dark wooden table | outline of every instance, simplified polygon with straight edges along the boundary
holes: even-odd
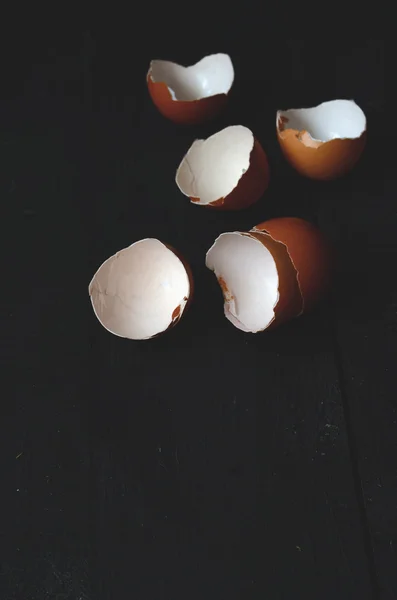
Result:
[[[387,113],[387,43],[370,39],[356,46],[317,44],[271,35],[274,24],[259,25],[243,13],[197,34],[189,29],[174,31],[160,17],[151,23],[121,21],[114,27],[64,27],[60,17],[49,30],[31,31],[27,20],[20,38],[9,37],[14,60],[5,71],[10,83],[2,92],[1,168],[2,250],[2,357],[0,598],[4,600],[153,600],[254,599],[391,600],[397,598],[397,194],[393,114]],[[313,313],[269,334],[246,335],[233,328],[222,316],[222,299],[214,277],[204,266],[205,253],[219,232],[247,228],[268,217],[297,215],[316,222],[334,241],[341,260],[332,296]],[[99,264],[114,252],[145,236],[157,237],[179,248],[193,267],[197,290],[194,304],[181,324],[167,335],[144,344],[113,337],[98,325],[91,309],[86,286]],[[268,154],[272,172],[271,189],[255,207],[240,213],[219,214],[190,205],[173,183],[176,167],[193,140],[238,122],[251,127]],[[337,97],[354,98],[368,114],[368,150],[354,173],[334,183],[320,184],[298,177],[283,160],[275,136],[276,109],[306,106]],[[168,58],[188,64],[213,51],[230,52],[237,73],[229,107],[218,120],[202,127],[177,127],[158,114],[148,96],[144,78],[151,58]]]

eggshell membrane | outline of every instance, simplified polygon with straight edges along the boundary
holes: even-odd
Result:
[[[320,230],[314,225],[302,219],[288,217],[269,220],[256,226],[253,230],[267,233],[275,240],[284,244],[287,249],[290,258],[296,270],[298,283],[303,299],[302,312],[310,311],[329,288],[331,280],[333,267],[333,254],[330,244]]]
[[[269,179],[269,168],[266,155],[261,146],[248,128],[240,125],[228,127],[213,135],[206,140],[196,140],[183,159],[176,173],[176,183],[184,195],[188,196],[193,203],[223,210],[237,210],[248,207],[259,199],[268,187]]]
[[[186,124],[197,124],[211,119],[221,112],[227,103],[227,96],[234,81],[234,70],[230,57],[225,54],[219,53],[205,57],[194,65],[186,67],[169,61],[155,60],[151,62],[147,77],[147,81],[149,92],[154,103],[160,112],[166,117],[177,123]]]
[[[278,140],[283,153],[292,166],[301,174],[312,179],[329,180],[342,176],[351,170],[358,161],[364,149],[366,141],[366,118],[362,110],[355,102],[347,100],[336,100],[325,102],[313,108],[305,109],[293,109],[277,112],[276,128]]]
[[[254,333],[276,326],[300,313],[302,302],[295,271],[284,245],[274,241],[269,235],[261,233],[232,232],[221,234],[207,253],[206,266],[214,271],[224,295],[224,312],[227,319],[241,331]]]
[[[158,335],[177,323],[183,314],[191,295],[191,275],[171,248],[156,239],[148,238],[139,241],[120,251],[105,261],[95,274],[89,286],[89,293],[94,311],[101,324],[110,332],[118,336],[136,340],[148,339]]]

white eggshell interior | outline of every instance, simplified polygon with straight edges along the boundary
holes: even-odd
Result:
[[[248,235],[237,232],[221,234],[207,253],[206,266],[214,272],[218,279],[222,278],[226,285],[228,292],[224,297],[224,309],[225,315],[230,322],[242,331],[255,333],[263,330],[270,325],[274,318],[274,310],[279,298],[278,288],[279,280],[276,265],[271,252],[258,240]]]
[[[243,174],[248,170],[250,163],[250,155],[254,145],[254,136],[249,129],[240,125],[228,127],[213,135],[206,140],[196,140],[190,148],[178,168],[176,175],[176,182],[179,188],[186,196],[200,199],[199,204],[205,205],[225,197],[233,191]]]
[[[194,65],[186,67],[169,61],[155,60],[151,62],[150,75],[154,82],[164,82],[170,90],[171,95],[174,100],[185,101],[193,101],[219,94],[227,94],[232,86],[234,78],[234,71],[231,59],[228,55],[221,53],[206,56]]]
[[[366,118],[364,113],[360,107],[352,100],[332,100],[311,108],[292,109],[285,111],[278,111],[277,116],[277,124],[280,117],[285,117],[289,120],[284,127],[300,131],[306,130],[314,140],[325,142],[335,139],[354,139],[360,137],[366,129]]]
[[[179,307],[181,315],[190,294],[189,277],[183,264],[175,253],[158,240],[149,238],[139,241],[120,251],[105,261],[95,274],[89,286],[89,292],[95,314],[103,326],[113,334],[130,339],[148,339],[166,330],[171,325],[173,312]]]

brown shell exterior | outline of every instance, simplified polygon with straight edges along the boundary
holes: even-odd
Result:
[[[223,110],[227,103],[227,94],[219,94],[198,100],[190,101],[184,101],[174,100],[171,95],[168,86],[163,82],[153,82],[150,71],[147,75],[147,83],[149,92],[153,102],[162,115],[176,123],[181,124],[200,124],[213,118]]]
[[[366,141],[366,131],[357,139],[336,139],[325,142],[313,140],[308,132],[287,128],[288,118],[280,117],[277,122],[277,136],[282,152],[292,167],[302,175],[316,180],[331,180],[344,175],[350,171],[358,161],[364,149]]]
[[[254,231],[262,231],[267,233],[275,240],[285,245],[297,273],[298,281],[303,299],[303,312],[310,310],[326,292],[329,289],[332,275],[333,257],[331,246],[320,230],[314,225],[302,219],[292,217],[272,219],[255,226]]]
[[[257,239],[269,250],[272,255],[275,262],[279,278],[279,299],[274,311],[275,316],[273,321],[266,329],[272,329],[283,323],[296,317],[301,314],[303,305],[302,298],[297,279],[296,270],[289,256],[285,245],[276,241],[269,234],[250,231],[248,235]]]
[[[270,172],[267,157],[259,141],[255,139],[253,148],[250,155],[250,164],[248,169],[241,177],[233,191],[225,197],[219,199],[204,206],[220,210],[240,210],[248,207],[257,202],[265,192],[269,184]],[[195,203],[199,202],[200,198],[190,197],[191,201]]]

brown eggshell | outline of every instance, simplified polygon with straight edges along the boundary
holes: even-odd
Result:
[[[147,77],[147,81],[149,92],[153,102],[161,114],[175,123],[190,125],[203,123],[212,119],[222,112],[227,103],[228,97],[226,94],[220,94],[192,101],[179,101],[173,99],[167,85],[163,82],[153,82],[149,71]]]
[[[290,110],[283,114],[279,111],[277,115],[276,127],[278,140],[283,154],[294,169],[304,176],[319,180],[331,180],[344,175],[350,171],[358,161],[364,149],[366,141],[366,128],[358,137],[337,137],[328,141],[322,141],[311,136],[312,132],[305,129],[296,129],[290,124],[290,120],[286,115]],[[352,102],[362,114],[361,109]],[[329,102],[322,105],[333,104]]]
[[[195,64],[187,67],[168,61],[152,61],[147,76],[147,84],[150,95],[155,105],[163,115],[176,123],[185,124],[198,124],[212,119],[223,110],[227,102],[228,95],[234,79],[234,71],[230,57],[225,54],[219,53],[206,56]]]
[[[251,231],[248,235],[256,238],[267,248],[272,255],[275,262],[279,278],[279,287],[278,285],[279,298],[278,302],[274,309],[274,321],[265,329],[271,329],[298,316],[302,312],[303,306],[303,302],[296,274],[296,270],[292,263],[285,245],[275,240],[268,234]]]
[[[243,174],[234,190],[225,197],[211,203],[207,206],[220,210],[239,210],[247,208],[258,201],[269,186],[270,172],[267,157],[259,141],[255,139],[253,148],[250,155],[250,164],[248,170]],[[191,198],[192,202],[197,202],[197,198]]]
[[[269,220],[254,227],[253,231],[266,232],[275,240],[285,245],[292,262],[296,270],[299,285],[303,299],[303,312],[310,310],[329,288],[331,279],[333,262],[333,254],[329,243],[319,229],[311,223],[299,218],[288,217]]]
[[[220,210],[238,210],[246,208],[259,200],[268,187],[270,175],[267,157],[259,141],[255,139],[252,132],[246,127],[239,125],[234,125],[225,128],[204,140],[198,140],[194,142],[178,167],[175,180],[182,193],[190,199],[192,203]]]

